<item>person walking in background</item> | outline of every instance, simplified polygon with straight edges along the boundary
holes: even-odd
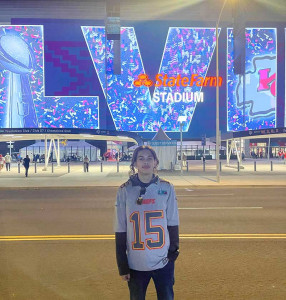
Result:
[[[251,156],[254,160],[255,156],[255,152],[253,151],[251,151]]]
[[[12,159],[10,155],[9,154],[8,152],[5,157],[3,158],[5,158],[6,170],[6,171],[10,171],[10,169],[11,159]]]
[[[3,169],[4,165],[4,159],[1,153],[0,156],[0,171]]]
[[[87,154],[84,158],[84,172],[89,172],[89,164],[90,160],[89,159],[87,156]]]
[[[183,163],[183,167],[186,167],[187,165],[187,157],[185,153],[183,153],[182,156]]]
[[[119,153],[117,152],[116,151],[115,156],[116,161],[119,161]]]
[[[244,162],[245,159],[245,155],[243,151],[242,153],[242,159]]]
[[[25,157],[23,161],[23,165],[25,168],[25,176],[28,177],[28,172],[30,161],[30,159],[28,155],[26,155],[26,159]]]

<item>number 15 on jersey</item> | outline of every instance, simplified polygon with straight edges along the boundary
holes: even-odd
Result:
[[[151,238],[147,238],[143,242],[141,238],[141,233],[140,229],[141,229],[140,215],[138,211],[133,212],[130,216],[130,220],[133,224],[134,243],[132,241],[132,250],[145,250],[145,245],[150,250],[154,249],[158,249],[162,248],[165,244],[165,232],[163,227],[159,225],[152,225],[152,220],[157,219],[163,219],[164,215],[162,209],[157,211],[148,211],[144,212],[144,225],[145,235],[154,234],[158,235],[156,240]]]

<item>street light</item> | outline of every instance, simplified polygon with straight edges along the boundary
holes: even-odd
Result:
[[[219,79],[219,61],[218,50],[219,46],[218,41],[219,40],[218,29],[222,13],[224,8],[227,1],[228,0],[225,0],[221,9],[218,20],[216,23],[216,76],[217,80],[216,91],[216,176],[218,184],[220,181],[220,160],[219,156],[220,144],[220,138],[219,119],[219,83],[218,85]]]
[[[183,166],[182,151],[182,131],[183,123],[186,122],[187,118],[186,116],[179,116],[178,120],[180,123],[180,150],[181,166],[181,175],[183,172]]]
[[[15,142],[13,141],[7,141],[9,142],[5,142],[9,144],[8,146],[10,155],[11,156],[13,145],[11,145]]]

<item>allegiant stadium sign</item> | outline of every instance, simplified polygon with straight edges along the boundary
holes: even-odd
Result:
[[[149,78],[147,74],[140,74],[137,79],[132,82],[135,87],[147,86],[145,87],[150,87],[154,85],[156,87],[193,87],[191,86],[204,87],[208,86],[212,87],[217,86],[221,86],[223,81],[221,76],[217,77],[213,76],[209,76],[203,77],[197,74],[193,74],[189,77],[178,75],[176,77],[172,76],[169,77],[167,74],[157,74],[155,77],[155,83]],[[204,102],[204,96],[203,92],[176,92],[172,93],[162,92],[155,92],[153,98],[153,102],[163,102],[167,103],[176,102],[185,102],[187,103],[195,101],[196,102]]]

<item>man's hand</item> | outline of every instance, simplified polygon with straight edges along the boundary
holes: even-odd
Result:
[[[130,279],[130,274],[125,274],[127,275],[121,275],[121,277],[123,281],[127,281],[127,283]]]

